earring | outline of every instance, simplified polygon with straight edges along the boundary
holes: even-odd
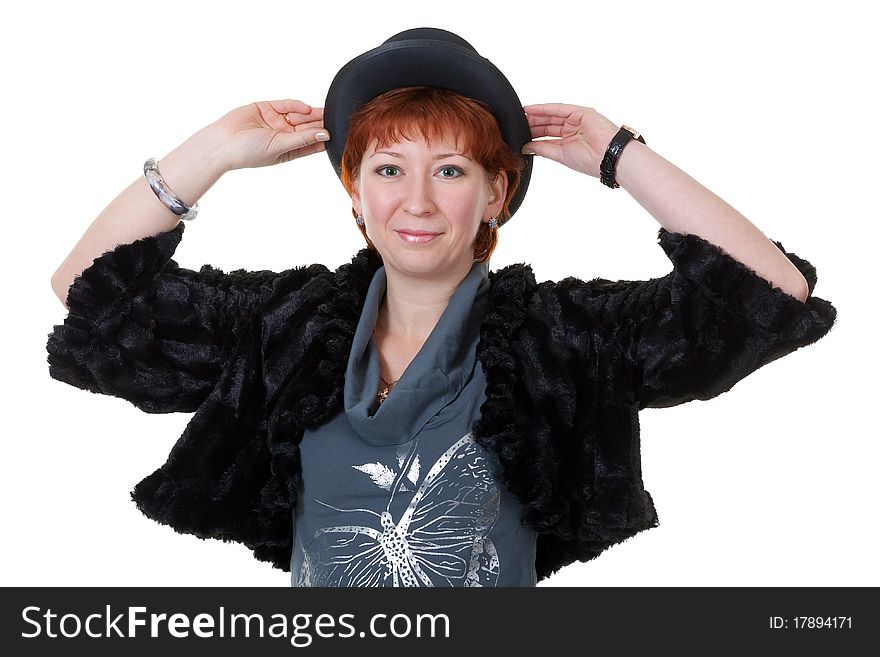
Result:
[[[498,225],[497,218],[494,217],[489,220],[488,224],[491,229],[497,229]]]
[[[356,216],[356,221],[359,226],[364,226],[365,222],[364,218],[362,214],[358,214],[357,218]]]

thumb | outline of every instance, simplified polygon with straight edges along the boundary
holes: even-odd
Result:
[[[304,133],[304,135],[306,138],[304,145],[308,145],[323,141],[329,141],[330,137],[329,133],[327,129],[322,127],[312,132]]]
[[[558,160],[560,151],[560,140],[542,140],[540,141],[531,141],[524,144],[521,150],[522,154],[531,154],[536,155],[550,159]]]
[[[288,152],[295,151],[309,147],[319,143],[329,141],[330,137],[326,128],[320,128],[315,130],[283,133],[278,134],[279,138],[277,144],[282,152]]]

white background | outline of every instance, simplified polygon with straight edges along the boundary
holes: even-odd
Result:
[[[456,31],[505,72],[524,104],[561,102],[594,107],[613,121],[641,129],[649,146],[735,206],[768,235],[818,267],[816,295],[836,304],[839,322],[826,338],[758,371],[717,399],[641,413],[644,482],[657,504],[661,525],[607,551],[595,561],[569,566],[540,586],[720,585],[876,585],[878,433],[872,423],[876,388],[875,276],[871,262],[877,238],[877,122],[875,29],[859,14],[865,2],[741,2],[728,6],[699,2],[556,2],[551,5],[461,2],[349,3],[43,2],[6,10],[0,33],[4,94],[2,105],[3,337],[2,553],[0,575],[3,585],[224,585],[289,586],[289,575],[253,559],[246,547],[181,535],[142,516],[128,497],[131,487],[162,464],[191,415],[146,415],[124,400],[89,393],[50,379],[44,342],[67,313],[50,288],[50,277],[97,214],[140,173],[147,156],[161,158],[200,128],[249,101],[297,98],[321,107],[333,76],[345,62],[407,28],[429,25]],[[343,264],[363,245],[346,196],[324,153],[283,165],[231,172],[208,192],[174,257],[181,266],[283,270],[303,263]],[[658,224],[632,197],[538,156],[524,206],[502,230],[491,268],[527,261],[539,281],[570,276],[638,279],[664,275],[671,266],[656,241]]]

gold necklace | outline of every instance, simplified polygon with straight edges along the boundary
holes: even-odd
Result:
[[[389,382],[382,377],[380,372],[380,378],[382,385],[378,393],[378,400],[380,405],[384,402],[390,392],[391,388],[396,384],[399,379]],[[374,326],[373,333],[375,337],[376,329]]]
[[[378,393],[378,398],[380,406],[384,402],[388,395],[391,389],[397,382],[397,380],[393,381],[389,383],[380,375],[380,379],[383,385]]]

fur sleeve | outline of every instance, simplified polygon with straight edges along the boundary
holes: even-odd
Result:
[[[659,243],[672,262],[673,270],[665,276],[645,281],[607,281],[599,278],[588,283],[571,278],[559,282],[560,303],[570,307],[568,316],[578,318],[573,331],[582,354],[593,359],[599,381],[606,386],[605,394],[625,398],[639,407],[669,407],[696,399],[705,400],[718,396],[757,369],[823,337],[835,323],[837,311],[830,302],[812,295],[817,280],[816,269],[807,261],[785,250],[781,242],[773,242],[806,277],[810,295],[804,303],[771,284],[719,247],[698,236],[667,232],[663,227],[659,232]]]
[[[101,255],[75,279],[67,294],[68,315],[63,324],[55,326],[47,341],[50,377],[83,389],[126,399],[146,413],[194,412],[215,384],[242,330],[270,291],[277,274],[268,271],[250,272],[240,270],[227,274],[206,264],[197,272],[179,267],[171,257],[183,235],[184,223],[180,222],[175,229],[121,245]]]

